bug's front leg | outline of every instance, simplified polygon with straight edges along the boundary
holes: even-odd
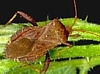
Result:
[[[36,22],[32,17],[25,13],[21,11],[17,11],[12,17],[4,26],[6,26],[14,20],[18,14],[24,19],[30,22],[35,26],[37,26],[37,23]]]
[[[43,68],[41,72],[41,74],[45,74],[48,68],[50,63],[50,59],[49,52],[48,53],[47,51],[46,56]]]

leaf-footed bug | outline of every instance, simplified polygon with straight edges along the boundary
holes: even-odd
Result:
[[[13,16],[4,26],[6,26],[14,20],[14,19],[17,15],[18,14],[23,18],[32,23],[34,25],[30,27],[26,27],[18,31],[13,35],[12,36],[10,39],[10,40],[6,45],[6,47],[4,51],[4,56],[5,58],[9,58],[14,60],[18,60],[22,62],[35,61],[35,60],[40,58],[44,55],[46,54],[46,57],[45,62],[43,68],[41,72],[41,74],[45,74],[48,68],[50,63],[49,50],[50,50],[55,47],[62,44],[71,46],[68,42],[67,44],[67,39],[72,30],[72,26],[75,24],[77,17],[77,13],[76,4],[75,0],[72,1],[74,1],[75,13],[75,18],[73,23],[71,27],[66,28],[59,20],[59,19],[56,18],[51,21],[51,22],[46,25],[42,27],[38,27],[37,23],[35,21],[32,17],[25,13],[21,11],[17,11]]]

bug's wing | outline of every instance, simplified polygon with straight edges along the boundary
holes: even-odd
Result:
[[[66,36],[67,32],[65,28],[58,19],[54,19],[54,20],[45,26],[44,26],[37,30],[33,37],[34,39],[37,38],[38,39],[35,43],[33,47],[31,52],[24,56],[17,58],[21,61],[25,61],[23,62],[27,61],[31,61],[37,59],[38,59],[42,56],[48,51],[53,48],[63,43],[66,43],[67,38],[67,34]]]
[[[33,44],[34,46],[35,40],[31,40],[27,38],[22,38],[17,41],[15,41],[9,44],[7,44],[6,49],[4,51],[4,56],[7,58],[16,59],[18,57],[26,55],[26,54],[31,52],[32,50],[31,51]]]
[[[31,61],[35,61],[33,60],[38,59],[42,56],[48,51],[53,48],[61,44],[62,44],[66,43],[67,33],[66,29],[62,23],[57,19],[54,19],[53,21],[46,25],[42,27],[38,28],[36,27],[35,29],[33,26],[33,29],[29,30],[29,28],[20,30],[20,32],[18,32],[11,37],[11,41],[10,45],[9,42],[7,45],[4,54],[5,52],[5,56],[13,59],[19,59],[19,60],[24,62]]]
[[[13,35],[11,36],[10,41],[11,42],[13,42],[19,40],[21,38],[26,37],[24,38],[31,37],[35,32],[36,31],[37,31],[39,27],[35,26],[30,26],[32,27],[24,27],[23,29],[19,30]]]

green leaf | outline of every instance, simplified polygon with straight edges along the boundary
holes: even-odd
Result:
[[[73,30],[72,34],[68,37],[68,41],[69,41],[73,42],[72,47],[66,46],[60,45],[62,46],[58,46],[53,49],[52,49],[49,51],[51,60],[49,68],[46,73],[47,74],[77,74],[77,70],[79,70],[79,74],[87,74],[88,72],[89,71],[95,67],[95,66],[100,65],[100,25],[98,24],[93,23],[89,23],[84,20],[78,19],[72,29],[74,29]],[[35,71],[33,67],[38,68],[36,69],[41,70],[43,66],[45,56],[42,57],[38,60],[32,63],[28,66],[22,66],[23,63],[18,62],[3,58],[3,54],[2,52],[4,51],[6,43],[7,43],[11,36],[13,34],[20,29],[26,26],[32,26],[32,24],[28,23],[13,23],[9,25],[6,27],[2,27],[4,26],[0,25],[0,60],[0,74],[40,74],[36,71]],[[73,18],[66,18],[64,19],[60,19],[60,20],[66,27],[71,26],[74,20]],[[81,40],[84,41],[92,40],[97,42],[97,44],[92,43],[88,44],[80,45],[75,44]],[[38,26],[42,26],[51,21],[49,19],[48,21],[38,22],[36,22],[40,25]],[[70,36],[76,34],[80,36]]]

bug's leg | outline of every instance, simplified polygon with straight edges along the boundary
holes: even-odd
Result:
[[[46,56],[43,68],[41,72],[41,74],[45,74],[48,68],[50,63],[50,59],[49,52],[48,53],[47,51]]]
[[[81,32],[85,33],[83,32],[90,34],[92,34],[98,37],[100,37],[100,35],[92,32],[91,31],[79,30],[75,29],[77,30],[72,30],[74,31]],[[81,35],[80,34],[80,36],[81,36]]]
[[[69,35],[69,37],[73,37],[76,38],[82,36],[79,34],[72,34],[74,35]]]
[[[60,54],[65,51],[69,48],[71,48],[73,45],[69,43],[62,43],[67,46],[69,46],[65,48],[67,49],[61,50],[58,51],[56,56],[59,57]]]
[[[27,67],[37,72],[38,73],[40,73],[40,70],[26,63],[23,63],[20,67],[26,66]]]
[[[65,43],[62,42],[62,44],[67,46],[69,48],[67,48],[64,50],[59,50],[56,56],[59,56],[60,54],[61,53],[65,51],[66,51],[66,49],[71,48],[73,45],[67,42]]]
[[[68,43],[64,43],[62,44],[69,46],[67,47],[72,47],[72,44],[71,44],[67,42]]]
[[[25,13],[21,11],[17,11],[12,17],[4,26],[6,26],[14,20],[18,14],[23,18],[28,21],[30,22],[35,26],[37,26],[37,23],[36,22],[32,17]]]

